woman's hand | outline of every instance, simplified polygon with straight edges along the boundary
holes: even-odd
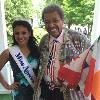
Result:
[[[5,80],[1,73],[0,74],[0,82],[6,89],[10,90],[14,90],[18,89],[19,83],[17,82],[12,83],[14,84],[9,85],[7,81]]]
[[[19,83],[17,82],[12,83],[14,84],[8,85],[7,89],[10,90],[17,90],[19,86]]]

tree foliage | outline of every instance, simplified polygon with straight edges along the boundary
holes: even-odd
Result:
[[[79,24],[83,25],[92,24],[93,18],[94,3],[96,1],[92,0],[87,0],[89,1],[85,0],[63,0],[63,7],[65,14],[65,21],[68,23],[69,29],[72,24],[77,24],[75,25]]]
[[[46,4],[48,5],[49,4],[54,4],[52,3],[56,4],[61,5],[63,4],[63,0],[46,0]]]

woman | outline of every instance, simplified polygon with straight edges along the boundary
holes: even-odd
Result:
[[[9,90],[14,90],[13,93],[14,100],[32,100],[33,98],[33,92],[34,94],[33,88],[34,78],[37,74],[38,69],[39,55],[38,46],[37,46],[35,37],[33,37],[33,31],[31,25],[26,21],[21,20],[17,20],[12,24],[13,32],[13,46],[10,48],[3,51],[0,56],[0,71],[9,60],[13,73],[14,81],[15,82],[11,85],[9,85],[4,79],[2,75],[3,74],[0,74],[1,80],[0,80],[4,87]],[[32,68],[33,70],[33,71],[31,70]]]

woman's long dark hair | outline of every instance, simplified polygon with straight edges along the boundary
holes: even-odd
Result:
[[[14,28],[17,26],[22,26],[26,27],[31,34],[30,38],[29,36],[28,46],[30,50],[30,54],[34,57],[39,58],[40,53],[39,52],[36,38],[33,36],[33,31],[32,27],[29,23],[28,21],[22,20],[15,20],[12,25],[13,33],[13,45],[18,45],[17,41],[15,39],[14,32]]]

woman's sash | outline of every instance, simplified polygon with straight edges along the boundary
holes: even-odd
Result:
[[[34,87],[33,86],[33,82],[34,74],[33,70],[31,66],[28,62],[26,58],[23,54],[20,49],[16,44],[15,46],[14,46],[10,48],[9,47],[9,51],[15,61],[22,72],[24,76],[27,80],[31,86],[33,89]]]

